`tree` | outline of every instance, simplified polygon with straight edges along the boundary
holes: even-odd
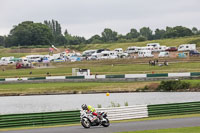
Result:
[[[126,38],[129,39],[138,38],[139,36],[140,35],[136,29],[132,28],[128,34],[127,32]]]
[[[59,21],[53,20],[49,21],[45,20],[44,23],[46,25],[49,27],[53,35],[53,44],[58,45],[63,45],[68,41],[64,40],[65,38],[62,34],[61,29],[61,25],[57,22]],[[67,31],[68,30],[64,31],[67,32]]]
[[[52,34],[50,30],[46,25],[39,23],[35,23],[32,21],[27,21],[23,22],[14,27],[10,32],[10,33],[6,39],[5,44],[6,42],[6,47],[15,46],[23,46],[40,45],[50,45],[52,41]]]
[[[178,26],[174,27],[166,27],[165,39],[166,38],[170,38],[179,37],[189,36],[193,35],[192,30],[191,30],[188,28],[181,26]]]
[[[112,29],[107,28],[106,27],[102,33],[102,40],[105,42],[113,42],[117,41],[117,32],[110,30]]]
[[[5,37],[4,36],[0,36],[0,46],[5,46]]]
[[[72,36],[70,33],[69,35],[67,31],[65,35],[66,43],[66,44],[71,45],[85,44],[86,43],[86,39],[83,37],[76,36]]]
[[[139,42],[146,41],[147,39],[147,38],[143,36],[139,36],[138,39]]]
[[[164,38],[166,31],[162,29],[160,30],[161,29],[156,29],[155,32],[154,37],[152,38],[156,39],[160,39]]]
[[[148,40],[152,40],[153,39],[152,30],[148,27],[144,27],[140,29],[140,35],[147,38]]]
[[[88,38],[88,43],[91,44],[93,44],[102,43],[102,39],[99,35],[96,35],[92,36],[89,40]]]
[[[199,34],[198,33],[198,29],[195,27],[192,28],[192,33],[195,35]]]

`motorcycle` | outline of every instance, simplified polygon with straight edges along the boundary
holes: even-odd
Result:
[[[80,114],[81,121],[80,119],[81,125],[85,128],[90,128],[92,126],[100,126],[107,127],[111,124],[110,123],[107,117],[107,113],[103,112],[98,112],[99,115],[101,115],[102,119],[101,119],[96,116],[92,115],[93,114],[86,112],[88,111],[82,110],[80,111],[81,115]]]

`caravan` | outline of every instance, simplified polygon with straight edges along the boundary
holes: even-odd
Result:
[[[154,55],[153,55],[151,50],[140,50],[138,53],[138,57],[154,57]]]
[[[183,44],[178,47],[178,51],[185,51],[196,50],[196,44]]]
[[[101,52],[101,59],[114,59],[118,58],[116,51],[105,51]]]
[[[147,47],[150,47],[153,52],[159,52],[164,51],[168,48],[165,46],[160,46],[160,44],[158,43],[149,43],[148,42]]]

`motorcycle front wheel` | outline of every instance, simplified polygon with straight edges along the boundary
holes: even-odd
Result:
[[[91,124],[89,120],[87,118],[83,118],[81,121],[81,125],[85,128],[90,128]]]
[[[109,127],[110,123],[108,119],[106,118],[104,118],[106,121],[102,123],[102,126],[107,127]]]

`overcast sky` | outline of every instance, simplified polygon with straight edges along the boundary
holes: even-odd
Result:
[[[131,28],[139,29],[145,26],[149,27],[154,30],[157,28],[164,28],[167,26],[176,26],[180,25],[185,26],[190,28],[195,27],[200,28],[200,0],[0,0],[0,35],[7,35],[14,25],[17,25],[22,22],[27,20],[37,22],[43,22],[44,20],[48,20],[55,19],[61,24],[63,32],[66,28],[70,34],[74,35],[83,36],[87,38],[91,37],[92,35],[99,34],[106,28],[110,28],[120,34],[125,34],[129,32]]]

